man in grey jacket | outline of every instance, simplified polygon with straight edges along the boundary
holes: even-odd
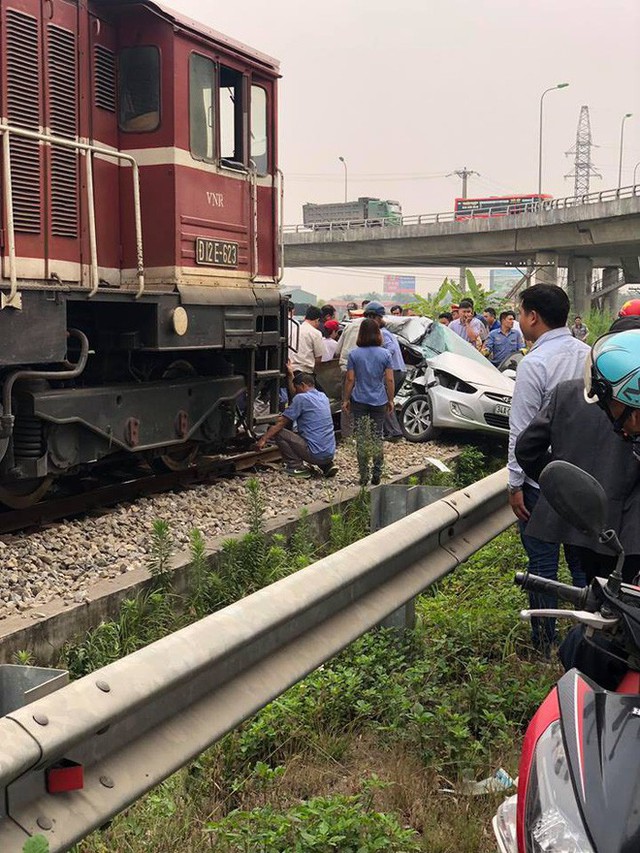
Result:
[[[538,414],[518,438],[515,450],[517,460],[527,476],[538,481],[542,471],[550,461],[558,459],[570,462],[588,472],[601,483],[608,497],[606,527],[618,531],[627,557],[626,575],[635,575],[640,557],[640,526],[630,512],[626,512],[636,490],[636,504],[640,495],[640,466],[634,457],[630,443],[621,441],[611,428],[610,420],[600,408],[587,404],[584,398],[584,380],[573,380],[559,384],[552,393],[548,406]],[[606,576],[613,568],[616,559],[592,537],[581,533],[561,518],[541,494],[526,526],[526,533],[546,542],[578,546],[581,566],[589,583],[596,576]]]
[[[625,578],[631,580],[640,568],[640,527],[638,520],[640,509],[640,465],[634,456],[631,444],[623,441],[612,431],[609,419],[603,410],[584,401],[584,380],[572,380],[556,386],[547,405],[519,435],[515,449],[516,458],[526,475],[536,482],[547,463],[558,458],[573,463],[595,477],[603,486],[608,498],[607,527],[618,531],[627,557],[624,570]],[[581,565],[589,582],[594,576],[608,576],[615,563],[615,558],[591,537],[582,534],[558,516],[541,494],[526,527],[526,533],[546,542],[568,544],[578,547]],[[615,320],[610,331],[623,331],[630,328],[640,328],[640,316]]]

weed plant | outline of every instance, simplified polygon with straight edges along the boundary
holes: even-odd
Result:
[[[268,805],[246,811],[233,811],[221,821],[210,823],[206,827],[212,834],[214,849],[223,853],[235,853],[239,851],[260,851],[264,853],[283,853],[287,851],[317,851],[323,853],[334,850],[343,853],[372,853],[383,850],[392,853],[418,853],[422,848],[415,830],[401,826],[396,816],[379,812],[375,809],[373,799],[365,781],[362,792],[351,796],[337,795],[329,797],[316,797],[296,804],[283,811]]]
[[[43,835],[38,834],[28,839],[23,846],[22,853],[49,853],[50,848],[48,840]]]
[[[171,572],[170,565],[173,552],[172,538],[168,521],[162,519],[158,519],[153,522],[151,540],[151,552],[148,561],[148,568],[154,582],[154,586],[159,589],[167,589],[170,585]]]
[[[422,850],[431,853],[490,853],[495,849],[488,823],[500,797],[466,799],[460,792],[461,779],[488,777],[500,765],[516,776],[520,739],[528,720],[559,674],[553,667],[539,665],[529,646],[529,631],[516,617],[523,603],[522,592],[511,583],[513,572],[523,567],[524,558],[514,529],[493,541],[417,602],[417,629],[404,635],[387,629],[370,632],[291,689],[113,823],[105,833],[95,835],[80,846],[81,853],[103,853],[113,850],[195,853],[205,849],[242,853],[336,850]],[[375,768],[386,784],[364,794],[361,784]],[[405,833],[407,825],[419,835]]]

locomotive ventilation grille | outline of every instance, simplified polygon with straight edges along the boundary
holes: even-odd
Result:
[[[95,105],[110,112],[116,112],[115,66],[115,60],[113,52],[100,45],[96,45],[95,50]]]
[[[40,71],[38,41],[38,24],[35,18],[9,8],[7,12],[7,113],[10,124],[38,132],[41,106],[40,97]],[[40,149],[37,142],[12,136],[11,140],[12,182],[15,230],[25,233],[38,234],[41,230],[40,187]]]
[[[77,122],[77,54],[75,33],[49,24],[48,33],[49,124],[53,134],[76,140],[78,131]],[[54,236],[74,238],[78,236],[78,155],[75,150],[53,145],[51,149],[51,232]]]

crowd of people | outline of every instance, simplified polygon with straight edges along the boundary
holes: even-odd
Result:
[[[625,303],[610,329],[590,346],[585,342],[590,331],[578,315],[568,323],[570,304],[566,293],[556,285],[536,284],[522,291],[518,311],[487,308],[477,314],[472,299],[463,299],[436,319],[498,366],[516,352],[527,352],[517,367],[509,422],[508,467],[508,500],[517,520],[530,572],[555,581],[562,548],[575,586],[583,586],[613,571],[615,560],[603,545],[563,521],[539,490],[538,479],[551,459],[567,460],[594,476],[604,488],[608,501],[607,527],[617,531],[626,555],[622,576],[629,582],[640,574],[640,526],[636,523],[640,491],[640,298]],[[313,467],[326,477],[336,476],[336,443],[330,403],[316,379],[316,370],[323,361],[336,360],[340,368],[342,396],[341,427],[344,438],[354,433],[360,485],[381,483],[384,440],[398,440],[402,435],[393,403],[407,370],[397,338],[386,326],[387,309],[378,301],[365,301],[342,329],[333,306],[309,307],[292,341],[288,373],[289,403],[276,423],[257,441],[260,448],[273,438],[280,449],[289,474],[308,478]],[[532,644],[546,655],[556,642],[556,627],[553,618],[532,619]],[[531,593],[532,609],[557,607],[554,595]],[[400,305],[390,308],[392,316],[405,313]]]
[[[529,348],[517,371],[511,408],[508,459],[510,504],[519,523],[531,573],[556,579],[561,546],[576,585],[583,585],[612,564],[602,548],[561,520],[541,494],[536,481],[549,459],[564,458],[594,475],[604,486],[610,500],[609,526],[620,530],[627,557],[625,577],[635,577],[640,569],[640,532],[634,522],[639,496],[637,457],[640,452],[640,299],[626,303],[607,335],[590,348],[585,341],[589,331],[579,315],[568,325],[569,301],[565,292],[555,285],[536,284],[522,291],[517,320],[514,310],[497,311],[488,306],[478,315],[471,299],[464,299],[436,318],[468,344],[481,350],[496,367],[515,352]],[[288,403],[279,418],[257,442],[260,448],[273,439],[279,446],[289,474],[300,477],[310,477],[314,467],[325,477],[335,476],[335,433],[330,403],[315,374],[321,362],[336,361],[340,368],[342,396],[341,429],[344,438],[355,434],[360,485],[379,484],[382,473],[384,440],[401,440],[402,434],[395,412],[394,399],[405,378],[406,369],[397,337],[386,328],[386,309],[379,301],[365,301],[343,329],[332,306],[308,306],[303,322],[295,325],[296,339],[292,340],[288,370]],[[583,375],[593,378],[603,362],[611,363],[611,342],[620,339],[632,354],[637,346],[636,384],[624,384],[624,398],[618,390],[626,375],[597,377],[585,398]],[[533,644],[545,650],[555,642],[555,624],[547,619],[533,622]],[[554,606],[553,596],[533,595],[532,607]],[[393,305],[390,311],[397,316],[403,308]],[[619,435],[633,440],[620,441]]]

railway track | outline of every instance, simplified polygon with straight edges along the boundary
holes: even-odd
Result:
[[[54,497],[25,508],[0,510],[0,535],[37,527],[136,499],[177,489],[193,487],[202,484],[209,484],[218,480],[252,468],[256,465],[279,461],[281,457],[277,447],[270,447],[260,451],[248,451],[229,456],[202,457],[194,464],[185,469],[161,474],[141,473],[70,495]]]

